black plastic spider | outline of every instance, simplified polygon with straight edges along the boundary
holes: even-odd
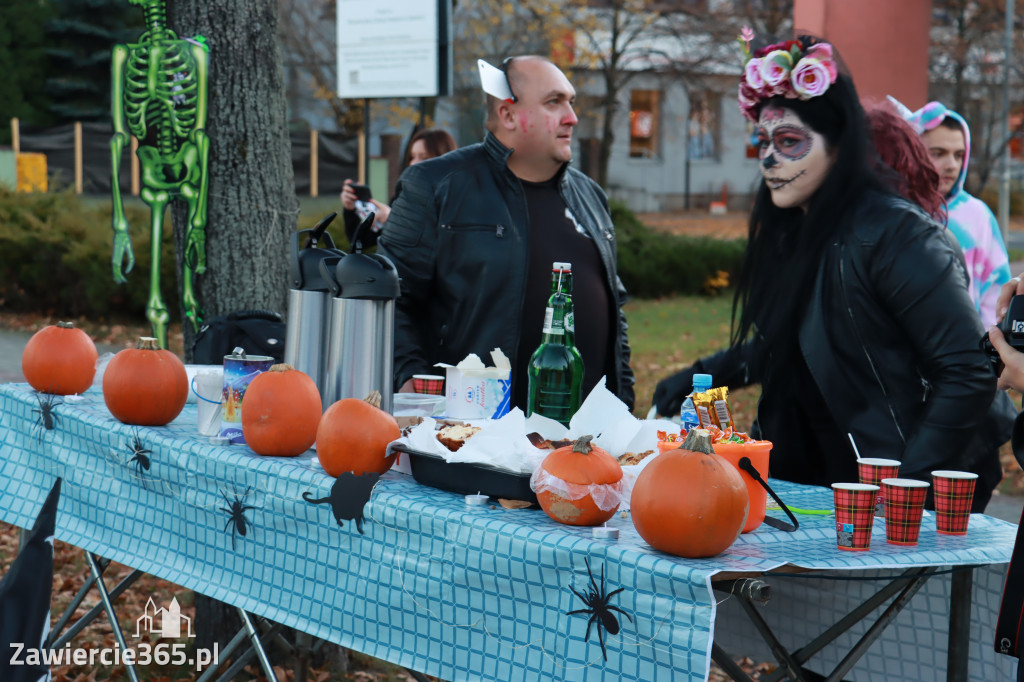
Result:
[[[136,471],[137,478],[140,480],[144,488],[147,488],[146,479],[146,472],[150,471],[151,461],[149,455],[153,453],[150,449],[146,449],[142,443],[138,429],[135,429],[133,440],[126,446],[131,456],[127,464],[133,465]]]
[[[54,394],[45,394],[37,392],[37,396],[38,408],[33,408],[32,413],[38,417],[35,426],[39,431],[38,439],[42,440],[45,431],[52,431],[59,423],[60,417],[55,410],[57,406],[63,404],[63,400]]]
[[[229,513],[229,518],[223,530],[226,532],[229,526],[232,528],[232,549],[235,550],[235,539],[236,533],[244,537],[247,533],[247,530],[253,526],[245,516],[245,511],[257,509],[253,506],[244,505],[244,503],[252,487],[247,487],[245,493],[240,496],[235,492],[233,503],[229,498],[227,493],[221,490],[222,496],[229,507],[221,507],[220,510]]]
[[[594,577],[589,562],[589,558],[585,558],[592,589],[586,595],[582,594],[570,585],[570,590],[584,602],[588,608],[568,612],[567,615],[586,613],[591,614],[588,621],[585,642],[589,640],[591,626],[596,623],[604,660],[607,661],[607,656],[603,634],[605,629],[612,635],[618,634],[620,630],[620,624],[612,612],[618,612],[625,616],[632,624],[632,619],[630,615],[618,607],[608,604],[611,598],[625,589],[621,588],[606,593],[604,570],[603,565],[601,571],[601,584],[599,589]]]

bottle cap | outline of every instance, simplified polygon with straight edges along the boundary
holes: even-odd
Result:
[[[692,383],[695,390],[699,387],[706,389],[710,388],[712,385],[712,375],[708,374],[699,373],[693,375]]]
[[[554,262],[552,266],[552,272],[571,272],[571,263],[563,262]]]

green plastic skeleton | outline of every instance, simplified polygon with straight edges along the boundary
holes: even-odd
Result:
[[[138,155],[141,167],[141,198],[151,209],[152,255],[147,316],[162,347],[166,348],[169,314],[160,292],[160,253],[165,207],[177,196],[189,205],[183,274],[183,302],[186,316],[197,331],[202,317],[193,289],[193,275],[205,272],[205,234],[208,181],[209,139],[204,130],[206,123],[209,55],[202,37],[192,40],[180,39],[167,27],[165,0],[128,0],[144,9],[147,28],[136,43],[114,46],[112,64],[112,109],[114,132],[111,142],[113,177],[113,246],[112,265],[114,281],[122,284],[135,263],[118,180],[122,153],[131,133],[139,140]]]

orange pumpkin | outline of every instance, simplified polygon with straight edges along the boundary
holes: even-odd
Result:
[[[380,394],[375,392],[365,400],[350,398],[341,399],[330,406],[323,414],[316,435],[316,452],[323,469],[330,475],[336,477],[347,471],[361,476],[367,473],[384,474],[394,463],[397,454],[386,456],[387,445],[400,437],[401,432],[394,417],[379,408]],[[246,410],[250,409],[246,395]]]
[[[688,558],[710,557],[721,553],[735,541],[745,524],[749,504],[746,486],[737,469],[722,457],[714,453],[708,431],[694,427],[688,434],[680,449],[660,454],[645,467],[634,484],[630,503],[631,515],[637,531],[650,545],[664,552]]]
[[[606,491],[609,495],[616,496],[623,476],[622,467],[609,453],[591,443],[592,436],[581,436],[573,445],[557,448],[544,459],[534,477],[538,501],[545,513],[554,520],[568,525],[587,526],[599,525],[610,519],[618,509],[618,504],[607,510],[599,507],[590,492],[573,500],[559,493],[565,483],[569,486],[610,486],[616,489]],[[545,479],[555,479],[554,486],[545,483]]]
[[[287,364],[277,364],[252,379],[245,393],[245,408],[242,415],[242,426],[245,442],[256,454],[272,456],[296,456],[305,452],[314,444],[322,412],[321,396],[314,381],[306,374]]]
[[[182,361],[171,352],[160,348],[157,339],[150,337],[141,337],[136,348],[119,351],[109,362],[103,376],[103,393],[106,404],[113,416],[123,423],[136,425],[153,426],[165,425],[177,417],[186,403],[188,391],[187,375]]]
[[[83,331],[74,327],[72,322],[59,322],[37,332],[30,338],[23,351],[22,358],[22,371],[28,383],[39,392],[60,395],[83,394],[91,385],[96,372],[97,350],[91,338]]]

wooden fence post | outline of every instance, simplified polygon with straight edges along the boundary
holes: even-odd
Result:
[[[131,195],[138,196],[140,192],[140,173],[139,162],[137,154],[138,146],[138,140],[134,135],[130,135],[130,161],[131,183]]]
[[[13,150],[15,154],[20,153],[20,123],[19,118],[15,117],[11,119],[12,141]]]
[[[315,128],[310,131],[310,196],[314,198],[318,197],[318,132]]]
[[[74,166],[75,188],[76,194],[81,195],[83,190],[83,164],[82,141],[82,125],[80,121],[74,122]]]

